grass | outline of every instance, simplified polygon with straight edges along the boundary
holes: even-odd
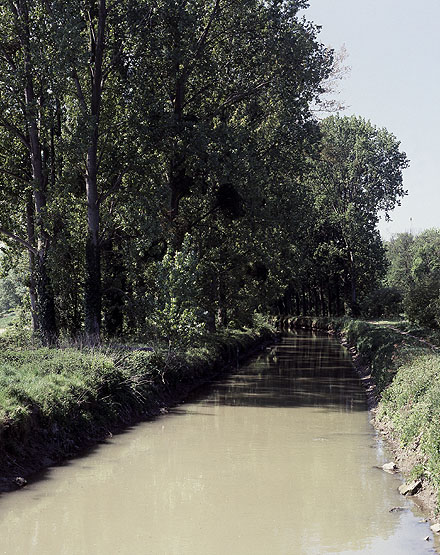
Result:
[[[379,321],[381,320],[368,322],[380,326],[386,326],[393,327],[404,333],[418,338],[432,344],[433,345],[440,348],[440,330],[437,330],[423,327],[405,320],[399,319],[401,320]]]
[[[37,436],[48,442],[59,442],[61,456],[70,450],[71,445],[87,437],[98,437],[111,428],[131,421],[141,416],[156,414],[161,407],[182,397],[192,388],[208,379],[225,364],[233,361],[263,340],[273,336],[273,332],[267,326],[259,329],[241,331],[228,331],[206,338],[203,344],[184,350],[170,350],[168,346],[158,344],[151,350],[136,350],[136,346],[104,346],[98,349],[69,347],[63,348],[40,348],[32,343],[28,335],[13,330],[0,337],[0,448],[0,458],[10,455],[18,459],[26,454],[27,445],[33,442]]]
[[[10,313],[3,314],[0,318],[0,331],[4,331],[5,330],[10,326],[11,326],[16,322],[18,317],[15,313],[16,312],[8,312]]]
[[[404,448],[419,451],[421,460],[417,467],[417,475],[426,479],[434,486],[438,495],[436,510],[440,510],[440,355],[435,353],[424,353],[417,355],[411,356],[400,366],[392,383],[383,393],[378,412],[377,418],[381,421],[388,423]]]

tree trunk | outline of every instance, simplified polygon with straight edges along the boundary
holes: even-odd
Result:
[[[25,94],[26,111],[33,182],[33,195],[35,207],[35,217],[38,228],[37,247],[37,256],[30,262],[35,271],[36,278],[34,284],[37,295],[35,306],[37,315],[38,329],[44,344],[51,344],[56,340],[57,330],[55,316],[55,303],[47,266],[47,254],[49,247],[49,237],[45,230],[44,213],[46,205],[47,173],[43,168],[42,154],[44,150],[39,133],[38,114],[36,110],[37,100],[34,93],[33,80],[33,68],[31,55],[28,4],[24,1],[20,6],[20,12],[24,25],[21,37],[24,52],[26,77]],[[35,236],[35,228],[28,220],[28,232]],[[31,216],[31,211],[27,209],[27,216]]]
[[[336,315],[339,316],[342,314],[341,304],[340,283],[340,279],[338,275],[337,275],[335,280],[335,284],[336,310]]]
[[[226,297],[224,285],[219,275],[218,280],[218,302],[217,323],[219,328],[225,328],[227,325],[227,316]]]
[[[102,247],[102,257],[104,268],[104,272],[107,277],[102,295],[103,303],[103,319],[106,333],[108,337],[114,337],[122,335],[124,322],[124,292],[126,289],[126,271],[124,265],[124,259],[119,249],[114,247],[113,241],[108,241],[105,247]]]
[[[38,331],[44,344],[50,345],[56,342],[57,333],[54,297],[50,279],[47,270],[46,254],[40,251],[36,259],[36,279],[37,301],[37,306],[39,329]]]
[[[332,291],[330,278],[327,283],[327,288],[328,306],[327,304],[328,308],[327,316],[331,317],[334,313],[333,312],[333,296]]]
[[[351,297],[350,306],[350,311],[352,316],[359,316],[360,310],[357,300],[357,295],[356,280],[357,282],[356,270],[353,253],[354,252],[350,251],[350,299]]]
[[[88,232],[86,246],[85,312],[85,328],[88,339],[92,344],[100,341],[102,293],[101,288],[101,253],[99,236],[100,222],[100,210],[97,184],[98,166],[98,153],[99,125],[102,96],[103,64],[105,29],[107,13],[105,0],[100,0],[96,36],[91,26],[90,32],[91,42],[91,50],[94,60],[91,79],[91,101],[90,105],[91,131],[86,164],[86,183]]]
[[[37,294],[36,293],[35,264],[35,254],[30,250],[28,250],[29,270],[29,291],[31,310],[32,324],[32,328],[34,335],[38,330],[39,326],[38,321]],[[27,203],[26,211],[28,243],[33,247],[35,243],[34,214],[32,203],[32,198],[30,198]]]

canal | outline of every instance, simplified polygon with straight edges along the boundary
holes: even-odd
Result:
[[[409,500],[398,495],[399,476],[387,474],[379,468],[387,459],[381,442],[370,424],[364,391],[351,366],[350,357],[333,338],[304,332],[289,336],[218,381],[198,390],[184,403],[154,421],[142,423],[108,440],[84,456],[47,470],[22,490],[0,496],[0,553],[26,555],[142,555],[282,555],[334,553],[396,554],[435,553],[435,542],[428,525]],[[403,509],[389,512],[395,506]]]

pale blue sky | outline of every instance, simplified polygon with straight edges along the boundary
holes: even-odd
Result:
[[[344,44],[349,55],[345,63],[351,67],[350,73],[340,84],[340,100],[350,107],[340,114],[356,114],[368,119],[377,127],[385,127],[397,137],[411,162],[411,167],[404,172],[404,184],[409,193],[391,215],[393,222],[380,222],[379,228],[383,237],[388,240],[391,234],[410,230],[416,232],[432,227],[440,227],[440,0],[421,0],[417,3],[407,0],[309,0],[310,7],[302,13],[309,19],[322,26],[319,40],[337,50]]]

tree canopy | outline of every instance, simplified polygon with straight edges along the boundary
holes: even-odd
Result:
[[[53,342],[60,331],[71,335],[86,334],[90,341],[99,341],[100,336],[157,334],[174,341],[223,326],[249,324],[255,311],[292,310],[339,313],[356,307],[359,295],[365,295],[382,276],[385,257],[375,226],[379,211],[390,211],[403,195],[402,171],[408,163],[394,135],[360,118],[333,116],[317,122],[312,111],[337,65],[333,52],[318,42],[318,28],[297,14],[305,4],[302,0],[230,0],[194,1],[99,0],[62,2],[18,0],[0,2],[0,148],[0,232],[10,258],[27,252],[29,297],[34,329],[47,344]]]

